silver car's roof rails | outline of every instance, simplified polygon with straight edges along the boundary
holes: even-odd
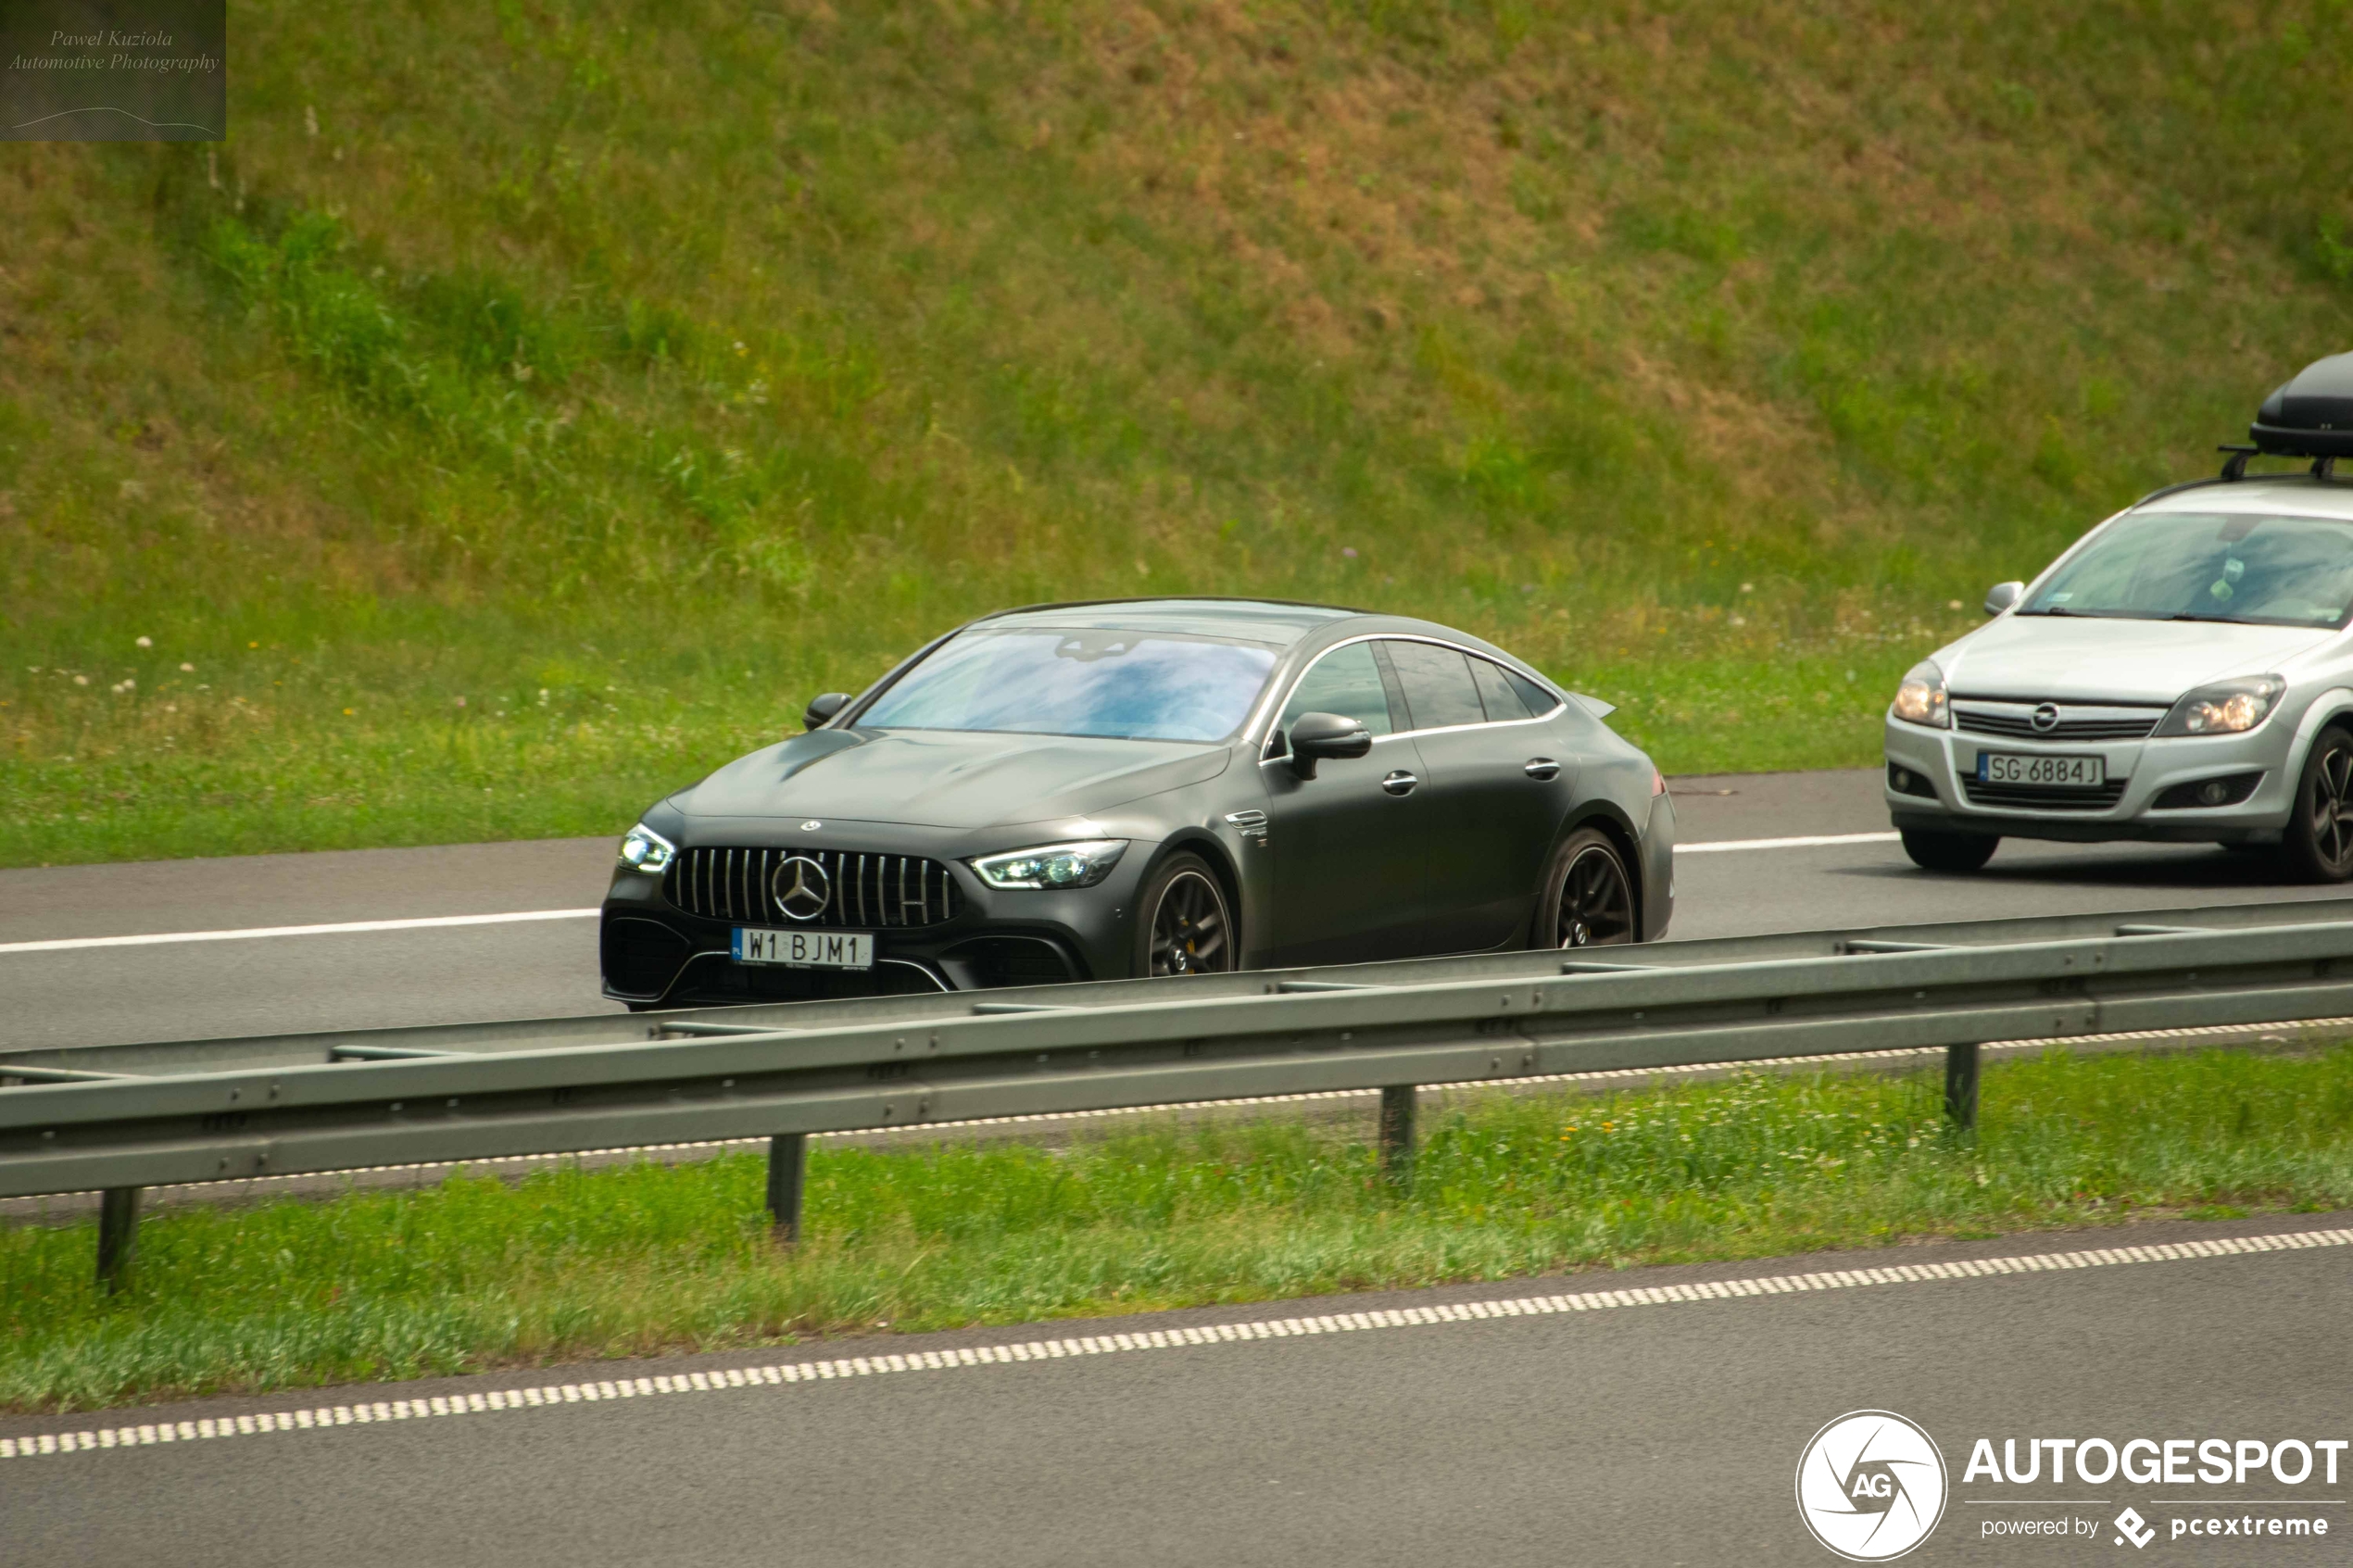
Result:
[[[2243,480],[2247,460],[2260,450],[2258,446],[2248,444],[2224,444],[2218,446],[2217,451],[2228,455],[2219,476],[2222,482],[2237,482]]]

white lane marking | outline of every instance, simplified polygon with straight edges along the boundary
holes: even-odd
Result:
[[[106,947],[368,933],[593,918],[601,912],[596,909],[575,909],[298,925],[44,940],[0,944],[0,954]]]
[[[1676,854],[1797,848],[1873,843],[1892,843],[1901,839],[1899,832],[1881,832],[1825,835],[1792,836],[1734,841],[1715,841],[1678,844],[1675,847]]]
[[[104,947],[365,933],[597,917],[599,909],[584,909],[284,926],[44,940],[0,944],[0,954]],[[1895,841],[1901,836],[1893,832],[1680,844],[1676,847],[1677,854],[1807,847]]]
[[[554,1405],[1038,1361],[1512,1317],[1539,1317],[1632,1307],[1661,1306],[1806,1292],[2353,1246],[2353,1229],[2334,1229],[1938,1262],[1894,1262],[1869,1268],[1711,1281],[1222,1323],[907,1353],[880,1351],[855,1357],[348,1405],[0,1438],[0,1460],[399,1420],[543,1408]]]

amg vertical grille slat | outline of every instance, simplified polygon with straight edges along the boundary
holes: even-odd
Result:
[[[698,918],[783,925],[907,929],[938,924],[958,915],[962,901],[948,866],[923,857],[777,847],[711,847],[684,849],[663,878],[664,895],[673,905]],[[812,921],[792,921],[776,902],[774,881],[787,860],[797,855],[816,861],[832,887],[826,909]]]

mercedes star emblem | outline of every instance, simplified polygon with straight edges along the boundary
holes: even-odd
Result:
[[[823,825],[821,821],[812,819],[803,822],[800,825],[800,832],[812,832],[821,829]]]
[[[2031,715],[2030,722],[2034,730],[2046,733],[2056,728],[2059,721],[2059,710],[2055,704],[2045,703],[2037,707]]]
[[[804,856],[788,857],[778,866],[772,879],[772,891],[778,906],[787,917],[802,922],[820,918],[831,904],[831,880],[828,872],[818,861]]]

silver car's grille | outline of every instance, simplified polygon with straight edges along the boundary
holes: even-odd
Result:
[[[2163,716],[2164,709],[2082,704],[1989,703],[1955,698],[1951,708],[1957,727],[1963,732],[2045,741],[2108,741],[2139,739],[2150,734]],[[2055,720],[2045,727],[2036,727],[2033,716],[2042,706],[2055,709]]]
[[[921,927],[953,919],[963,907],[963,897],[947,867],[937,860],[910,856],[773,847],[696,847],[681,850],[664,874],[664,897],[680,910],[705,918],[781,926]],[[813,862],[826,884],[823,909],[796,916],[778,904],[777,873],[795,857]]]
[[[2116,778],[2095,789],[2066,789],[2043,785],[1987,783],[1965,774],[1959,779],[1966,797],[1971,805],[2045,811],[2094,812],[2110,809],[2121,800],[2127,781]]]

